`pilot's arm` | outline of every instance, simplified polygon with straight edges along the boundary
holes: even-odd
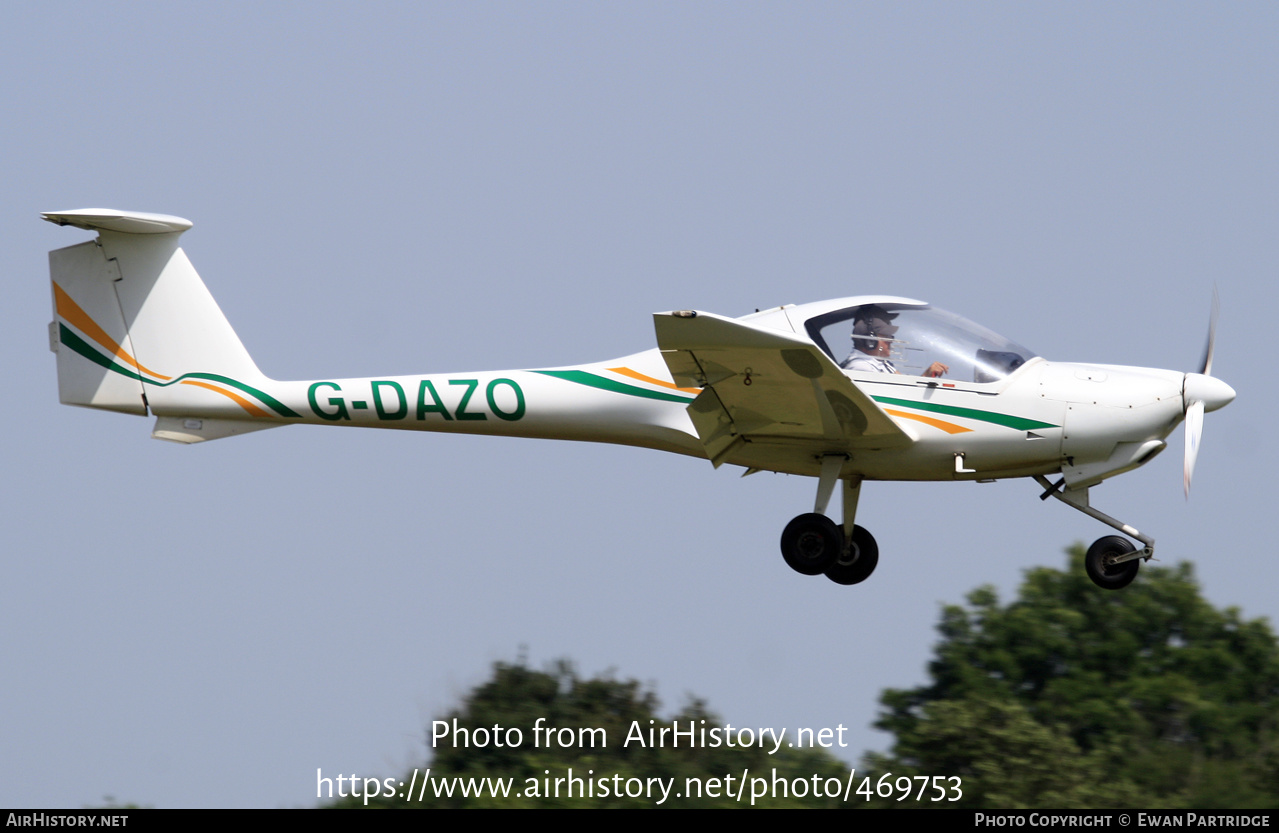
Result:
[[[886,340],[878,340],[870,352],[858,349],[841,365],[844,369],[865,372],[873,372],[901,374],[887,359],[891,349],[891,343]],[[921,375],[928,378],[937,378],[949,372],[949,366],[940,362],[933,362]]]

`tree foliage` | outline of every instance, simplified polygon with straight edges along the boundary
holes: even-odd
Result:
[[[1084,576],[1082,547],[1073,547],[1065,570],[1039,568],[1028,571],[1015,599],[1005,604],[989,586],[971,591],[965,604],[944,607],[928,684],[883,692],[877,726],[896,738],[889,755],[869,755],[856,777],[960,776],[964,797],[951,808],[1279,808],[1279,642],[1265,620],[1245,620],[1236,608],[1216,609],[1203,598],[1190,565],[1143,568],[1137,582],[1119,593],[1099,590]],[[491,677],[441,720],[469,733],[500,727],[523,730],[520,745],[436,743],[429,761],[367,802],[368,806],[399,807],[656,806],[653,796],[550,791],[543,786],[571,771],[579,778],[664,779],[682,793],[689,778],[703,784],[719,779],[716,794],[667,799],[662,806],[743,806],[731,794],[729,776],[776,774],[783,781],[848,777],[848,767],[821,750],[782,748],[772,755],[759,747],[624,744],[633,727],[724,726],[700,700],[692,700],[672,719],[661,718],[657,694],[634,680],[580,677],[565,660],[541,672],[520,663],[496,663]],[[491,793],[440,795],[430,788],[405,797],[410,781],[420,785],[427,766],[436,782],[504,778],[520,793],[497,799]],[[560,732],[601,731],[607,742],[537,743],[531,731],[539,720]],[[838,800],[771,792],[760,806],[839,806]],[[918,806],[875,798],[870,806]],[[337,806],[365,806],[356,797]]]
[[[635,680],[620,681],[607,676],[582,679],[568,661],[560,661],[545,671],[530,670],[523,662],[494,664],[492,678],[474,689],[462,704],[440,719],[475,738],[478,729],[520,728],[523,742],[518,745],[436,743],[430,761],[398,780],[397,795],[345,799],[333,807],[655,807],[651,796],[616,795],[616,785],[631,779],[663,779],[673,787],[664,807],[750,806],[749,789],[744,803],[726,793],[743,772],[770,778],[774,770],[783,780],[847,777],[847,766],[821,750],[782,748],[772,755],[760,747],[624,743],[634,726],[659,731],[677,721],[686,729],[690,724],[708,729],[725,725],[699,699],[692,699],[670,720],[659,716],[660,703],[655,693]],[[802,797],[771,795],[755,802],[754,807],[839,806],[838,799],[813,798],[810,792]],[[510,779],[512,794],[495,798],[487,791],[480,795],[460,796],[459,783],[480,783],[485,779]],[[553,780],[566,777],[570,769],[578,779],[608,779],[608,795],[581,796],[582,783],[571,793]],[[539,719],[563,738],[575,738],[570,744],[547,743],[545,734],[535,738],[532,732]],[[716,778],[720,786],[698,797],[685,794],[688,778],[706,786]],[[432,786],[409,797],[401,795],[410,783],[421,784],[428,766]],[[436,795],[434,785],[449,780],[455,785],[453,796]]]
[[[891,756],[870,756],[871,766],[896,773],[962,776],[967,807],[1279,807],[1279,644],[1265,620],[1244,620],[1237,609],[1217,610],[1202,597],[1190,564],[1143,569],[1137,582],[1121,592],[1100,591],[1084,576],[1082,547],[1071,548],[1067,571],[1039,567],[1028,572],[1017,599],[1004,605],[990,586],[970,592],[966,606],[946,606],[939,627],[942,639],[929,666],[931,683],[917,688],[885,691],[878,726],[896,736]]]

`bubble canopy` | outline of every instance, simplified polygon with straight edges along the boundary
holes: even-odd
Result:
[[[893,369],[904,375],[921,376],[934,361],[950,367],[944,378],[981,384],[996,382],[1006,377],[1038,354],[1031,350],[957,314],[922,303],[897,302],[877,299],[874,303],[860,303],[817,314],[807,319],[804,326],[814,342],[838,364],[844,366],[853,358],[867,355],[879,340],[891,344],[889,360]]]

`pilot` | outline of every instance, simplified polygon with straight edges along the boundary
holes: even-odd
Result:
[[[876,305],[868,305],[859,309],[855,317],[852,335],[854,350],[840,366],[846,370],[900,374],[888,359],[898,327],[890,323],[898,316]],[[926,377],[937,378],[949,371],[949,366],[938,362],[934,362],[921,374]]]

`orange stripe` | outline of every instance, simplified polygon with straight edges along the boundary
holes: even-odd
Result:
[[[885,413],[897,417],[915,420],[930,425],[950,434],[957,434],[971,431],[971,429],[955,424],[929,417],[892,409],[885,408]]]
[[[89,337],[111,352],[117,357],[141,372],[165,381],[172,378],[154,372],[146,368],[136,361],[100,327],[92,319],[56,282],[54,282],[55,306],[59,315]]]
[[[247,412],[256,417],[271,417],[268,413],[237,394],[209,384],[192,380],[183,380],[181,384],[197,386],[223,395],[231,399],[241,406]]]
[[[693,394],[700,394],[702,389],[696,388],[685,388],[676,386],[673,382],[666,382],[640,373],[631,369],[624,367],[619,367],[615,368],[609,368],[610,371],[641,381],[671,389]]]

